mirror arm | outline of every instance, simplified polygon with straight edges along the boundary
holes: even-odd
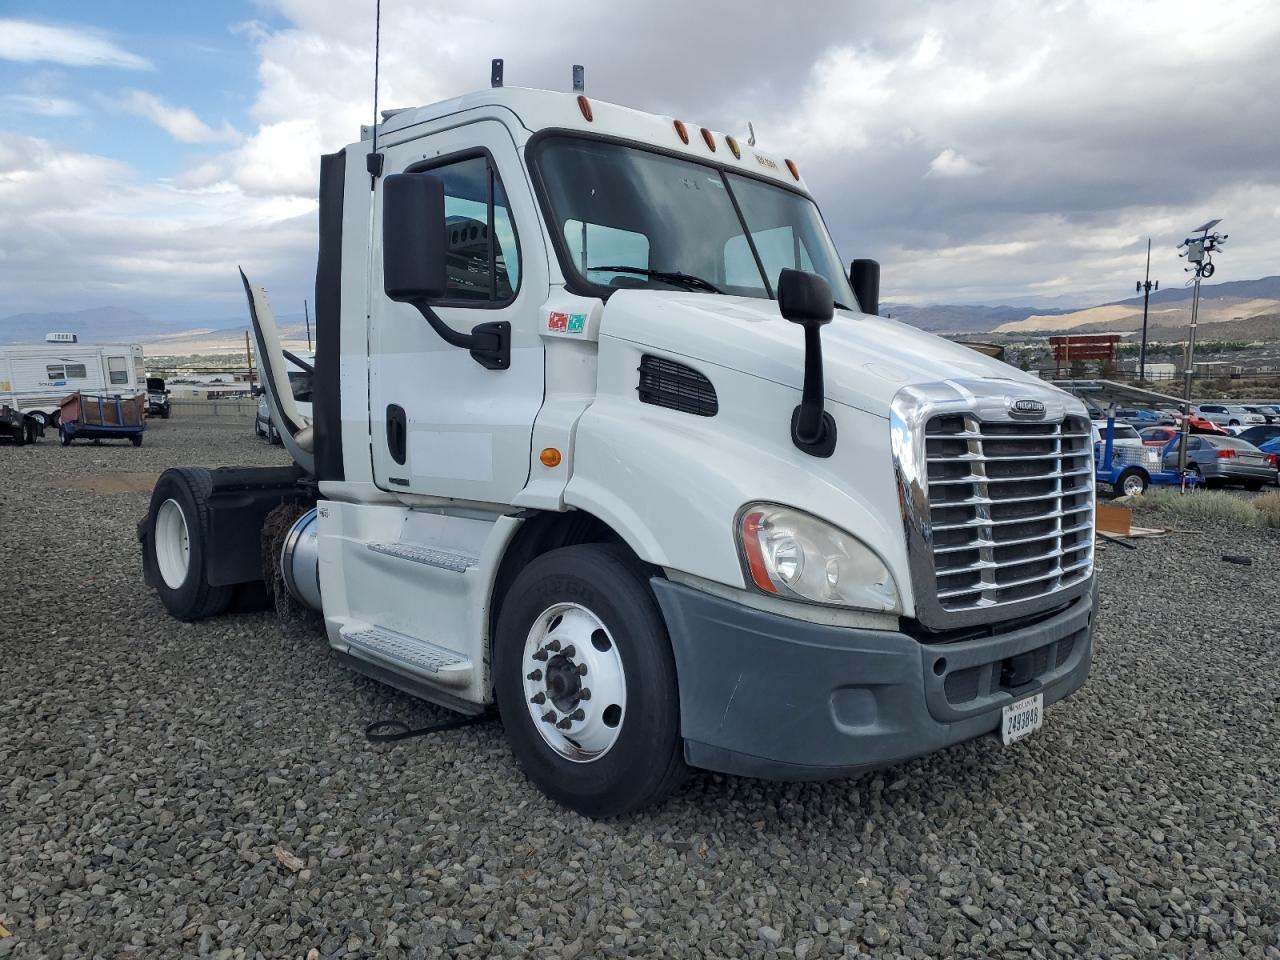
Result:
[[[412,304],[421,314],[435,332],[447,343],[453,346],[469,350],[473,359],[488,369],[503,370],[510,367],[510,323],[506,321],[487,322],[475,325],[471,333],[461,333],[444,322],[424,300],[412,300]]]
[[[827,458],[832,455],[836,442],[836,425],[834,419],[824,408],[824,379],[820,332],[822,323],[809,321],[803,324],[805,333],[804,377],[801,402],[793,411],[791,430],[793,442],[797,448],[815,457]]]

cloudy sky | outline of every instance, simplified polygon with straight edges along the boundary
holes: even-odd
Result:
[[[1146,237],[1155,237],[1154,275],[1170,286],[1183,278],[1173,247],[1190,226],[1220,216],[1231,237],[1216,279],[1247,279],[1280,271],[1280,6],[1264,2],[909,3],[733,1],[613,0],[609,3],[383,0],[382,107],[426,103],[487,85],[489,58],[503,56],[508,84],[566,89],[574,61],[586,64],[590,95],[739,134],[752,121],[761,145],[797,159],[846,259],[872,255],[884,264],[884,296],[901,302],[1089,303],[1126,296],[1142,271]],[[269,286],[282,309],[308,295],[313,280],[318,156],[353,141],[371,113],[374,0],[274,0],[207,2],[6,0],[0,7],[0,313],[118,305],[181,321],[232,315],[242,309],[236,264]]]

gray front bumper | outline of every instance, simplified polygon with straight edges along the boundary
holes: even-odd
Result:
[[[771,614],[660,579],[651,581],[667,624],[676,661],[686,760],[693,766],[740,775],[790,780],[831,778],[907,759],[998,730],[1003,704],[1042,691],[1046,706],[1071,694],[1085,682],[1091,662],[1097,591],[1091,591],[1062,611],[1035,624],[994,637],[927,645],[904,633],[819,625]]]

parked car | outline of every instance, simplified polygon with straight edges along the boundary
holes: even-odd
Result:
[[[1187,439],[1187,469],[1200,474],[1208,484],[1240,484],[1249,490],[1257,490],[1267,483],[1274,483],[1277,479],[1277,468],[1275,459],[1254,445],[1236,437],[1197,435]],[[1176,448],[1165,455],[1166,466],[1176,467],[1178,460]]]
[[[1260,413],[1252,413],[1243,405],[1204,403],[1193,406],[1194,411],[1201,417],[1222,426],[1244,427],[1265,424],[1267,419]]]
[[[1261,447],[1266,443],[1280,436],[1280,423],[1249,427],[1238,436],[1242,439],[1257,446]]]
[[[1141,440],[1144,445],[1162,447],[1179,434],[1179,428],[1175,426],[1157,426],[1142,429],[1139,434]]]
[[[1264,417],[1266,424],[1272,424],[1280,422],[1280,411],[1275,406],[1269,405],[1245,405],[1245,408],[1248,412],[1262,415]]]
[[[289,381],[299,412],[309,420],[312,415],[312,374],[286,358],[286,364]],[[257,436],[266,438],[270,443],[277,445],[281,443],[279,432],[272,421],[265,393],[260,396],[255,420],[254,431]],[[299,358],[309,363],[314,363],[314,354],[302,354]]]
[[[1113,437],[1113,445],[1141,446],[1143,442],[1137,429],[1130,424],[1118,421],[1114,424]],[[1101,443],[1105,437],[1107,426],[1107,420],[1102,419],[1092,421],[1093,429],[1093,443]]]
[[[146,377],[147,395],[147,412],[149,416],[157,416],[163,419],[169,419],[171,411],[170,398],[165,379],[160,377]]]

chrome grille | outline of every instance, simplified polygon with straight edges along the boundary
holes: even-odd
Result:
[[[1090,424],[1084,417],[1068,416],[1057,422],[985,421],[973,413],[947,413],[930,416],[924,427],[928,522],[924,526],[932,556],[938,606],[950,613],[1045,597],[1087,580],[1092,573],[1094,493]]]

